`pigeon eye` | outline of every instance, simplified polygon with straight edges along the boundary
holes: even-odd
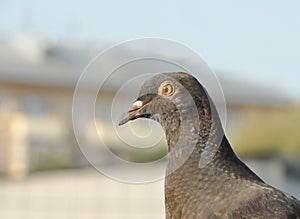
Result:
[[[166,84],[162,84],[160,91],[161,94],[165,96],[169,96],[172,95],[174,91],[173,86],[169,83],[164,83]]]

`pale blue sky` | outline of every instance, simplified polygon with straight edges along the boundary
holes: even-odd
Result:
[[[215,0],[205,1],[161,1],[157,0],[145,1],[136,0],[118,1],[99,1],[95,0],[77,1],[63,1],[55,0],[49,1],[27,0],[0,0],[0,34],[8,36],[18,34],[42,35],[61,42],[74,39],[86,42],[118,42],[135,38],[148,37],[155,37],[166,38],[182,42],[196,51],[215,69],[222,70],[228,74],[237,78],[277,86],[296,98],[300,99],[300,0],[279,1],[265,0],[240,1],[236,0],[219,1]]]

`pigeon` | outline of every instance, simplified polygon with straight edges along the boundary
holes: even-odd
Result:
[[[216,219],[221,218],[264,219],[268,218],[277,219],[289,218],[288,219],[300,218],[300,202],[294,197],[267,184],[246,166],[235,154],[225,134],[215,105],[205,89],[193,75],[182,72],[158,73],[145,82],[142,86],[138,97],[128,112],[124,114],[118,125],[122,125],[137,118],[146,118],[154,120],[160,123],[165,132],[168,149],[165,183],[165,211],[167,219],[194,219],[211,218]]]

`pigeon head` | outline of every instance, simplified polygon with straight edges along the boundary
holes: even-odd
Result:
[[[130,121],[139,118],[149,118],[157,121],[166,129],[170,128],[174,130],[180,121],[176,120],[188,119],[186,115],[191,115],[192,111],[198,116],[199,114],[198,110],[204,102],[208,103],[208,99],[205,90],[193,76],[189,74],[181,72],[175,72],[173,73],[164,73],[156,75],[145,82],[142,86],[138,97],[130,109],[120,121],[118,125],[122,125]],[[209,106],[204,113],[209,114]],[[202,105],[202,110],[204,109]]]
[[[202,140],[205,142],[208,138],[211,126],[212,119],[211,102],[204,87],[191,75],[183,72],[174,72],[170,73],[161,73],[147,80],[142,86],[138,97],[130,109],[119,122],[119,126],[138,118],[147,118],[152,119],[160,123],[165,131],[169,147],[174,146],[180,138],[185,138],[185,141]],[[201,138],[198,137],[202,134]]]

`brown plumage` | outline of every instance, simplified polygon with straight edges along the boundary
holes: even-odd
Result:
[[[141,89],[139,96],[133,107],[127,114],[124,119],[120,121],[120,125],[138,118],[149,118],[158,121],[164,129],[168,145],[169,154],[165,184],[165,200],[166,218],[170,219],[191,218],[280,218],[300,218],[300,202],[293,197],[266,184],[257,176],[242,162],[235,155],[224,133],[216,108],[202,85],[192,76],[186,73],[176,72],[178,73],[166,73],[157,75],[145,82]]]

